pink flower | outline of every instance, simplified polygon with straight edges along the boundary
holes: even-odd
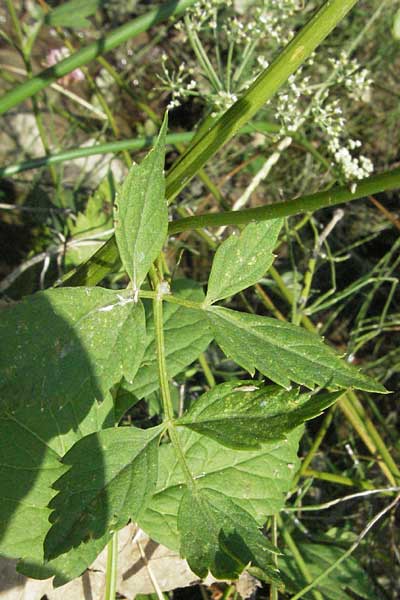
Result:
[[[46,57],[46,63],[49,67],[53,66],[63,59],[69,56],[69,51],[65,46],[60,48],[54,48],[49,51]],[[77,68],[66,75],[59,79],[59,83],[65,86],[67,86],[75,82],[84,80],[84,75],[81,69]]]

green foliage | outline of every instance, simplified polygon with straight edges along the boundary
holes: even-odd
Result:
[[[114,203],[115,245],[110,241],[111,255],[117,250],[130,281],[125,290],[86,287],[54,289],[38,293],[3,309],[0,327],[0,384],[1,486],[4,497],[0,511],[0,551],[19,560],[19,572],[38,578],[53,576],[56,586],[82,574],[118,529],[132,519],[155,540],[181,553],[197,576],[235,579],[246,569],[280,590],[284,581],[289,591],[297,592],[304,584],[295,554],[285,551],[280,575],[275,564],[278,551],[262,530],[267,520],[283,509],[299,466],[297,451],[305,422],[318,416],[350,388],[383,393],[385,388],[347,362],[316,334],[277,319],[212,305],[258,283],[271,267],[283,220],[251,222],[256,212],[247,213],[247,224],[239,235],[231,234],[216,250],[205,295],[201,285],[189,279],[175,279],[161,253],[168,237],[168,202],[217,150],[262,106],[314,49],[356,0],[331,1],[322,8],[271,66],[248,89],[241,100],[202,133],[164,179],[167,114],[154,147],[139,165],[133,164]],[[198,397],[193,391],[173,403],[170,382],[200,356],[214,339],[228,359],[229,371],[215,375],[232,379],[218,385],[203,366],[210,389]],[[100,234],[110,227],[110,215],[102,210],[114,200],[114,183],[107,178],[69,229],[75,243],[88,234]],[[368,600],[370,592],[362,583],[363,570],[349,558],[319,586],[325,598],[348,598],[347,590]],[[51,26],[83,27],[101,2],[96,0],[81,7],[73,0],[50,12],[45,21]],[[299,550],[314,579],[341,554],[335,546],[299,542]],[[70,266],[88,258],[89,253],[77,243],[69,246],[65,262]],[[151,419],[136,422],[133,408],[141,399]],[[90,259],[90,265],[104,276],[103,250]],[[243,381],[233,374],[236,365],[245,369],[254,379]],[[160,400],[160,410],[154,415],[154,391]],[[110,281],[113,287],[121,286],[121,278]],[[265,384],[258,375],[263,375],[275,384]]]
[[[100,429],[114,424],[113,404],[109,389],[124,375],[130,382],[134,377],[143,356],[145,333],[144,311],[141,303],[133,305],[127,293],[95,288],[67,288],[41,292],[3,310],[0,328],[2,343],[0,353],[0,368],[1,426],[2,438],[9,441],[1,447],[1,462],[3,470],[2,488],[6,498],[1,507],[2,523],[1,550],[8,555],[38,558],[43,555],[43,540],[48,528],[48,505],[54,494],[52,484],[65,469],[58,461],[79,439]],[[26,522],[32,522],[32,528],[27,536]],[[10,518],[14,526],[8,528]]]
[[[268,270],[272,264],[274,257],[272,253],[283,223],[281,219],[248,224],[239,236],[231,236],[220,245],[215,255],[208,283],[206,303],[210,304],[233,295],[246,288],[258,282]]]
[[[377,592],[367,574],[355,558],[349,556],[315,588],[320,591],[327,600],[351,600],[354,596],[368,600],[377,600]],[[318,544],[303,540],[297,542],[297,547],[306,563],[313,580],[322,573],[341,557],[345,550],[333,544]],[[302,589],[306,583],[299,570],[295,560],[290,550],[285,550],[281,566],[281,575],[288,592],[295,593]],[[304,595],[305,600],[309,600],[314,597],[311,591]]]
[[[75,444],[61,460],[70,469],[52,486],[59,492],[50,504],[52,526],[45,540],[45,554],[47,559],[56,557],[88,539],[102,537],[106,531],[109,535],[125,525],[129,519],[137,520],[149,501],[155,489],[157,478],[157,447],[162,426],[145,430],[133,428],[111,428],[85,437]]]
[[[237,450],[225,447],[212,439],[198,433],[179,428],[178,432],[180,444],[186,467],[189,471],[197,489],[206,489],[225,496],[241,509],[249,513],[260,528],[264,524],[266,517],[277,513],[283,507],[285,494],[289,491],[293,475],[298,468],[297,448],[302,429],[298,428],[289,434],[286,439],[262,444],[259,449],[245,450]],[[180,535],[178,530],[177,519],[180,505],[187,486],[183,465],[178,459],[177,449],[171,444],[162,444],[160,448],[158,481],[156,491],[146,511],[139,520],[139,525],[155,540],[176,550],[180,549]]]
[[[207,312],[216,341],[226,355],[246,369],[253,376],[256,369],[276,383],[289,390],[292,381],[311,388],[315,385],[340,388],[351,387],[376,392],[385,392],[384,387],[375,382],[344,361],[316,335],[303,330],[297,326],[266,317],[242,313],[221,307],[209,307]]]
[[[180,503],[177,522],[181,538],[181,552],[187,559],[189,565],[193,572],[202,578],[206,577],[209,571],[219,579],[237,579],[240,574],[250,563],[265,575],[266,580],[281,583],[272,562],[271,553],[278,552],[266,540],[262,533],[258,530],[256,521],[250,516],[248,512],[240,508],[226,495],[206,488],[196,491],[189,489],[185,492]]]
[[[212,340],[212,334],[209,328],[208,321],[204,312],[178,304],[166,303],[163,313],[165,346],[165,355],[169,376],[173,377],[182,371],[187,366],[197,359],[201,352],[205,351]],[[144,299],[147,328],[146,347],[140,367],[132,384],[123,386],[139,398],[145,397],[160,387],[157,369],[156,340],[152,304]],[[178,279],[173,282],[172,291],[175,297],[183,302],[188,301],[200,303],[205,299],[201,286],[195,282],[187,279]]]
[[[308,395],[290,387],[291,381],[308,386],[355,387],[376,391],[384,389],[343,361],[315,335],[276,320],[210,306],[212,302],[231,295],[256,282],[270,266],[282,221],[248,225],[239,237],[231,237],[221,245],[214,259],[206,300],[200,287],[188,280],[176,281],[171,292],[154,269],[151,280],[157,291],[139,290],[166,239],[168,215],[164,195],[165,118],[156,145],[139,166],[133,165],[117,200],[116,238],[123,264],[134,286],[120,291],[91,288],[66,288],[41,292],[5,309],[0,333],[6,342],[0,360],[2,376],[2,436],[11,443],[2,447],[3,487],[8,499],[1,509],[5,525],[4,552],[24,559],[20,570],[41,577],[54,573],[60,583],[82,572],[113,533],[133,518],[155,539],[180,550],[195,573],[204,578],[209,571],[218,577],[234,579],[249,565],[261,577],[281,585],[270,553],[276,552],[259,529],[266,517],[280,509],[294,473],[299,426],[331,405],[341,393]],[[256,368],[279,385],[266,387],[263,383],[234,381],[217,386],[197,400],[181,419],[174,416],[167,380],[191,363],[208,345],[213,336],[226,354],[254,375]],[[130,406],[160,387],[164,415],[168,417],[163,425],[145,430],[114,426]],[[27,519],[36,521],[31,536],[27,538],[23,524]],[[161,432],[168,431],[169,442],[159,445]],[[110,389],[117,390],[114,409]],[[22,482],[19,475],[24,470],[29,474]],[[139,293],[147,299],[145,312]],[[39,565],[43,552],[47,563]]]
[[[116,183],[110,171],[105,178],[100,184],[95,192],[89,198],[83,212],[79,212],[76,219],[68,219],[68,227],[72,238],[66,252],[65,261],[67,267],[72,266],[76,266],[89,259],[97,245],[96,235],[100,239],[100,235],[104,232],[112,228],[112,205],[115,197]]]
[[[277,386],[264,386],[251,381],[234,381],[217,386],[199,398],[188,411],[185,416],[177,420],[176,424],[185,426],[197,432],[210,437],[222,444],[232,448],[243,449],[259,448],[261,443],[285,438],[285,434],[308,420],[318,416],[326,408],[334,403],[341,393],[319,394],[313,397],[308,394],[300,394],[297,388],[287,391]]]
[[[134,291],[139,289],[145,278],[151,266],[160,253],[167,236],[168,218],[167,206],[164,198],[165,194],[164,164],[165,156],[165,140],[167,128],[167,117],[166,115],[157,141],[153,148],[139,166],[132,167],[122,186],[116,200],[114,214],[116,239],[122,262],[132,282]]]

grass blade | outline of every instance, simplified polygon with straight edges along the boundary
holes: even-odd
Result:
[[[172,16],[178,17],[189,7],[194,4],[195,0],[171,0],[139,17],[112,31],[107,35],[81,49],[53,66],[42,71],[30,79],[15,87],[0,98],[0,115],[28,98],[33,96],[54,82],[76,69],[86,65],[98,56],[104,54],[152,27]]]

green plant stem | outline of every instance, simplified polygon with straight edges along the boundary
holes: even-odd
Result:
[[[118,551],[118,533],[114,532],[107,546],[107,557],[106,574],[105,591],[104,600],[115,600],[116,595],[117,579]]]
[[[163,408],[167,421],[172,421],[174,418],[173,408],[168,379],[165,356],[165,352],[163,320],[163,296],[160,292],[160,288],[158,287],[153,297],[153,307],[155,330],[156,346],[158,362],[158,366],[160,386]]]
[[[124,140],[98,144],[92,146],[75,148],[58,153],[29,160],[16,164],[10,165],[0,168],[0,178],[4,177],[8,177],[24,171],[38,168],[44,166],[53,165],[84,157],[112,153],[118,153],[127,150],[140,150],[152,146],[156,138],[152,136],[143,138],[132,138]],[[167,135],[166,142],[168,144],[174,145],[179,142],[186,143],[190,141],[194,134],[191,132],[177,133]]]
[[[174,414],[172,401],[170,392],[165,353],[163,317],[163,295],[160,288],[160,282],[158,282],[155,295],[153,297],[153,309],[158,370],[162,403],[170,438],[176,452],[179,463],[181,467],[187,483],[192,489],[195,487],[195,482],[184,457],[184,453],[180,443],[180,440],[174,425]],[[155,280],[154,275],[151,279]]]
[[[12,0],[6,0],[7,7],[12,23],[15,33],[17,37],[19,47],[18,49],[22,56],[24,61],[26,60],[26,54],[24,48],[24,39],[20,23],[15,10],[15,6]]]
[[[293,480],[292,487],[293,489],[296,488],[298,482],[310,465],[324,438],[333,419],[335,408],[336,410],[336,405],[333,405],[326,413],[323,419],[322,424],[319,430],[307,455],[302,462],[300,467]]]
[[[396,189],[400,187],[400,167],[380,174],[372,176],[358,182],[356,190],[352,192],[348,185],[334,187],[326,191],[319,192],[290,200],[253,208],[245,209],[238,211],[227,211],[190,217],[172,222],[169,230],[170,234],[175,234],[183,231],[207,227],[218,227],[226,225],[244,225],[249,223],[296,215],[356,200],[373,194]]]
[[[5,166],[0,168],[0,178],[4,177],[8,177],[24,171],[38,168],[44,166],[53,165],[84,157],[109,153],[116,153],[126,150],[140,150],[152,146],[156,140],[155,136],[132,138],[124,140],[92,145],[88,147],[79,147],[66,150],[56,154],[52,154],[28,160],[15,164]],[[194,132],[184,132],[168,134],[165,141],[169,145],[174,145],[191,142],[195,134]],[[261,129],[264,133],[275,133],[279,127],[271,123],[260,122],[243,127],[240,133],[243,134],[253,133],[256,127]]]
[[[178,296],[174,296],[173,294],[164,294],[162,297],[164,301],[184,306],[187,308],[197,309],[198,310],[203,308],[202,303],[193,301],[187,300]],[[142,291],[142,289],[139,293],[140,298],[152,299],[154,302],[158,297],[158,293],[153,291]]]
[[[189,17],[185,15],[184,19],[187,36],[198,61],[204,71],[208,76],[210,82],[216,91],[224,89],[217,75],[197,34],[193,26]]]
[[[271,541],[275,547],[278,547],[278,516],[274,514],[271,518]],[[277,585],[273,582],[271,582],[270,587],[270,592],[269,596],[270,600],[278,600],[278,589]],[[273,556],[273,561],[276,568],[278,569],[278,557],[275,553]]]
[[[310,572],[296,544],[293,539],[288,530],[285,526],[279,514],[276,518],[279,526],[281,534],[287,546],[290,550],[296,563],[304,578],[307,583],[311,583],[312,577]],[[323,600],[323,596],[321,594],[318,590],[313,590],[313,595],[316,600]]]
[[[366,490],[370,490],[375,489],[374,485],[368,481],[362,480],[356,480],[345,476],[327,472],[318,471],[311,469],[306,469],[303,474],[303,475],[307,477],[311,477],[340,485],[359,488]]]
[[[255,284],[255,290],[259,298],[263,304],[278,320],[285,321],[286,319],[275,305],[271,299],[268,295],[264,290],[260,284]]]
[[[86,46],[75,53],[59,62],[55,65],[42,71],[30,79],[9,91],[0,98],[0,114],[1,114],[42,90],[52,83],[76,69],[86,65],[98,56],[111,50],[170,17],[180,17],[188,7],[194,4],[195,0],[170,0],[139,17],[114,30],[98,40]]]
[[[223,594],[222,599],[223,600],[231,600],[232,594],[234,594],[236,590],[236,586],[233,584],[229,585],[228,585]]]
[[[207,383],[211,389],[212,388],[216,385],[216,382],[213,374],[212,371],[209,366],[204,353],[201,353],[198,360],[203,370]]]

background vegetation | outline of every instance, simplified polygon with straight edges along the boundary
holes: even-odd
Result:
[[[0,155],[0,289],[5,303],[54,284],[101,245],[112,231],[112,206],[118,186],[133,159],[138,161],[158,129],[165,108],[170,107],[169,127],[170,139],[167,166],[180,154],[200,122],[228,108],[321,2],[237,0],[199,2],[178,24],[167,19],[131,38],[6,111],[2,118]],[[322,598],[399,597],[400,565],[398,514],[387,511],[361,540],[358,536],[391,501],[399,486],[398,392],[400,385],[399,192],[391,192],[342,206],[288,219],[274,265],[265,279],[239,296],[231,306],[249,312],[272,315],[316,331],[394,393],[387,397],[358,393],[307,426],[301,445],[302,465],[286,510],[278,519],[279,544],[287,549],[287,597],[296,590],[300,555],[314,576],[355,544],[353,555],[329,576]],[[176,217],[262,205],[325,189],[337,182],[355,186],[361,176],[400,166],[400,64],[399,1],[361,0],[316,54],[277,96],[258,113],[249,128],[220,150],[214,160],[186,187],[172,207]],[[14,89],[20,81],[153,8],[154,2],[113,0],[82,3],[60,11],[64,3],[4,0],[0,7],[0,92]],[[201,282],[206,281],[215,248],[229,231],[224,227],[177,234],[169,251],[170,265],[179,264],[172,277],[183,275]],[[192,399],[214,383],[245,375],[213,345],[207,354],[175,379],[176,403],[184,390]],[[72,148],[132,139],[123,151],[111,148],[100,154],[41,160]],[[145,422],[157,412],[158,398],[154,393],[149,411],[139,403],[127,417]],[[117,267],[102,284],[116,289],[126,283],[125,274]],[[199,597],[218,597],[219,590],[202,588]],[[364,493],[324,508],[325,503],[360,492]],[[256,589],[254,597],[269,598],[268,587]],[[194,597],[194,590],[176,592],[169,597]],[[302,505],[314,505],[314,511],[293,510]],[[237,593],[233,589],[220,592],[227,598]],[[390,486],[392,493],[379,491]]]

